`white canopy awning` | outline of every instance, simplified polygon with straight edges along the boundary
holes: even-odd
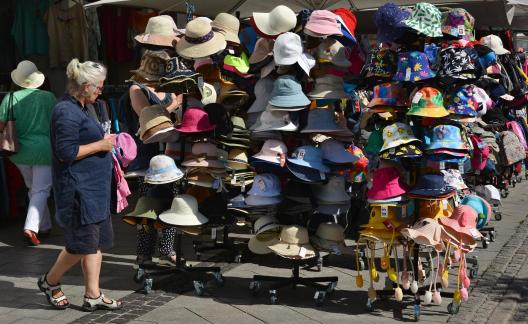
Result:
[[[218,13],[223,12],[233,13],[238,12],[242,18],[251,16],[252,12],[267,12],[279,4],[284,4],[297,12],[305,8],[314,9],[330,9],[344,7],[353,9],[358,18],[358,32],[372,33],[376,30],[372,16],[376,8],[388,2],[383,0],[187,0],[194,5],[194,15],[213,17]],[[427,2],[433,3],[440,7],[463,7],[475,17],[477,28],[483,29],[504,28],[509,28],[512,21],[508,21],[506,11],[512,6],[506,6],[506,0],[431,0]],[[86,8],[104,5],[111,5],[128,6],[154,9],[160,11],[186,12],[186,0],[101,0],[85,5]],[[411,6],[421,1],[411,0],[392,0],[393,3],[403,6]],[[508,0],[515,2],[512,4],[519,5],[527,0]]]

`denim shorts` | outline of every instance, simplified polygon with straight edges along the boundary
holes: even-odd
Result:
[[[112,248],[114,236],[111,215],[101,222],[82,225],[80,221],[80,213],[77,202],[76,202],[71,223],[63,228],[65,241],[65,248],[68,253],[73,254],[80,254],[84,255],[97,253],[97,250],[104,250]]]

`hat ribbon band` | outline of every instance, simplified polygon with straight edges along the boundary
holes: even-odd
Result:
[[[245,160],[239,159],[229,159],[226,161],[231,162],[236,162],[245,164],[249,163]]]
[[[147,174],[151,176],[159,175],[161,173],[165,173],[176,170],[177,168],[173,166],[170,166],[162,168],[153,170],[150,172],[155,172],[155,174]]]
[[[196,161],[201,162],[205,160],[216,160],[217,158],[212,156],[208,156],[207,153],[203,153],[203,154],[196,155],[191,158]]]
[[[264,228],[270,225],[277,225],[277,223],[273,221],[270,222],[265,224],[261,226],[257,229],[256,229],[255,233],[259,234],[260,231]]]
[[[210,32],[203,36],[194,38],[186,36],[185,35],[185,40],[190,43],[193,44],[199,44],[204,43],[210,40],[214,37],[214,33],[212,29]]]

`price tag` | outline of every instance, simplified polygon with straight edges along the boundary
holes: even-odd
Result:
[[[301,247],[298,255],[302,258],[304,258],[306,255],[307,251],[305,247]]]
[[[244,193],[245,191],[245,177],[242,176],[240,179],[241,185],[241,192]]]
[[[324,172],[320,171],[320,178],[323,180],[327,179],[326,178],[326,174]]]
[[[231,178],[230,184],[233,185],[237,184],[236,183],[237,177],[234,173]]]
[[[199,77],[198,78],[198,88],[200,92],[200,93],[203,97],[204,81],[202,76],[201,76]]]
[[[257,184],[261,192],[267,191],[266,190],[266,186],[263,180],[261,179],[259,179]]]
[[[212,240],[216,240],[217,234],[217,230],[216,228],[212,228],[211,231],[211,238]]]
[[[423,95],[421,92],[417,92],[413,98],[412,103],[417,104],[418,104]]]
[[[448,208],[448,201],[444,199],[442,201],[443,210],[447,210]]]
[[[235,55],[235,53],[234,49],[230,48],[229,47],[228,52],[230,55]]]
[[[411,75],[411,69],[409,66],[406,70],[405,79],[406,81],[410,81]]]
[[[381,207],[381,217],[383,218],[387,218],[388,216],[388,206],[384,206],[386,205],[382,206]]]
[[[460,36],[464,36],[465,34],[465,29],[464,25],[458,25],[458,33]]]
[[[445,163],[446,162],[442,161],[440,163],[439,161],[439,166],[440,170],[445,170]]]
[[[403,218],[407,218],[407,205],[404,205],[402,208],[402,213],[401,217]]]

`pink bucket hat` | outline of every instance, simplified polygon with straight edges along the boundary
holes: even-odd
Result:
[[[409,191],[409,187],[404,182],[401,177],[400,173],[397,168],[391,167],[386,167],[384,168],[379,168],[373,172],[372,181],[372,186],[367,194],[368,199],[375,200],[383,200],[403,195]]]
[[[438,220],[444,227],[448,234],[449,234],[458,240],[461,235],[466,237],[462,237],[462,242],[472,241],[476,238],[482,237],[482,234],[476,229],[477,221],[478,216],[476,211],[472,207],[468,205],[460,205],[455,208],[451,216],[452,217],[443,217]]]
[[[312,36],[319,37],[334,35],[341,36],[343,35],[340,25],[338,22],[338,16],[335,14],[327,10],[314,10],[310,16],[305,26],[305,33]]]
[[[403,236],[412,240],[416,243],[422,245],[430,246],[434,246],[435,249],[440,252],[444,250],[444,245],[442,241],[442,234],[444,230],[442,226],[435,220],[430,218],[424,218],[419,220],[410,228],[403,228],[400,232]]]
[[[211,131],[215,129],[215,125],[210,123],[207,112],[202,109],[198,107],[190,107],[184,113],[182,122],[180,126],[175,129],[178,131],[184,133],[194,133]]]

